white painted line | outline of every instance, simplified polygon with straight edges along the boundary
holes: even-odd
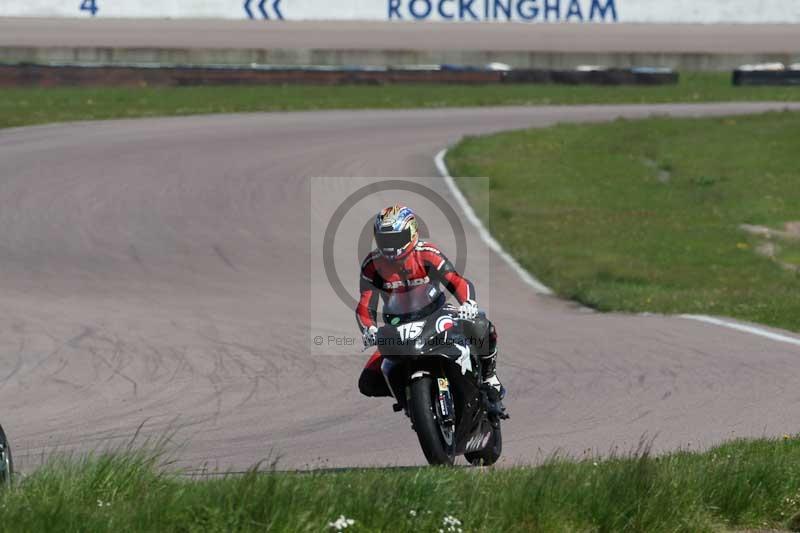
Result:
[[[533,288],[536,293],[547,295],[552,295],[553,291],[538,280],[520,265],[494,238],[478,217],[469,203],[455,183],[444,161],[448,149],[444,149],[435,156],[435,163],[438,171],[445,181],[450,191],[456,199],[469,222],[477,229],[480,237],[488,247],[494,251],[516,272],[523,282]]]
[[[704,315],[693,315],[683,314],[685,315],[678,315],[682,318],[707,323],[763,337],[779,342],[800,346],[800,338],[791,337],[766,330],[758,327],[745,325],[716,318]]]

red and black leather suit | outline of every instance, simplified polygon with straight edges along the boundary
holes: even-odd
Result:
[[[441,284],[452,293],[460,304],[468,300],[476,300],[474,285],[457,272],[452,264],[436,245],[426,241],[419,241],[412,252],[405,257],[395,261],[388,260],[376,249],[362,262],[360,280],[360,298],[356,311],[357,322],[362,331],[372,326],[377,326],[377,309],[379,299],[402,298],[404,294],[425,287],[432,293],[436,290],[436,296],[431,298],[433,304],[439,307],[444,304],[445,298],[440,289]],[[391,396],[381,371],[382,357],[377,349],[368,360],[359,380],[359,389],[365,396]],[[488,337],[486,356],[495,351],[496,341],[496,333],[490,322],[482,314],[477,327],[483,332],[478,335]]]

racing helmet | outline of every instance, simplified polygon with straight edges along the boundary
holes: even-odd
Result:
[[[382,210],[376,217],[374,228],[374,237],[379,251],[386,258],[392,261],[399,260],[409,255],[419,241],[418,228],[415,214],[411,209],[400,204],[396,204]]]

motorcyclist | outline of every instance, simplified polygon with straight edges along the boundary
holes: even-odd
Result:
[[[470,347],[481,357],[482,379],[496,394],[498,401],[506,393],[496,374],[497,336],[494,326],[479,309],[473,284],[457,272],[452,264],[436,245],[419,239],[416,217],[411,208],[398,204],[382,209],[375,219],[374,234],[377,248],[368,255],[361,265],[360,286],[360,298],[356,311],[357,322],[362,331],[365,348],[373,346],[377,343],[377,306],[379,297],[383,299],[385,312],[388,303],[406,299],[409,306],[425,314],[431,314],[445,305],[446,298],[439,288],[443,284],[458,300],[457,314],[464,322],[468,337],[479,340]],[[381,371],[382,357],[377,349],[366,363],[359,380],[359,388],[362,394],[373,397],[392,396]],[[416,301],[421,293],[424,298],[423,303]]]

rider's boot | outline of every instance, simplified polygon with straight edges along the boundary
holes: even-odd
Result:
[[[487,387],[488,397],[491,404],[490,412],[506,419],[505,408],[502,401],[507,391],[498,378],[496,371],[497,349],[495,349],[489,356],[481,356],[481,369],[483,384]]]
[[[501,398],[505,395],[505,389],[502,385],[496,373],[497,353],[498,353],[496,347],[491,354],[485,356],[481,355],[481,371],[483,383],[494,389]]]

